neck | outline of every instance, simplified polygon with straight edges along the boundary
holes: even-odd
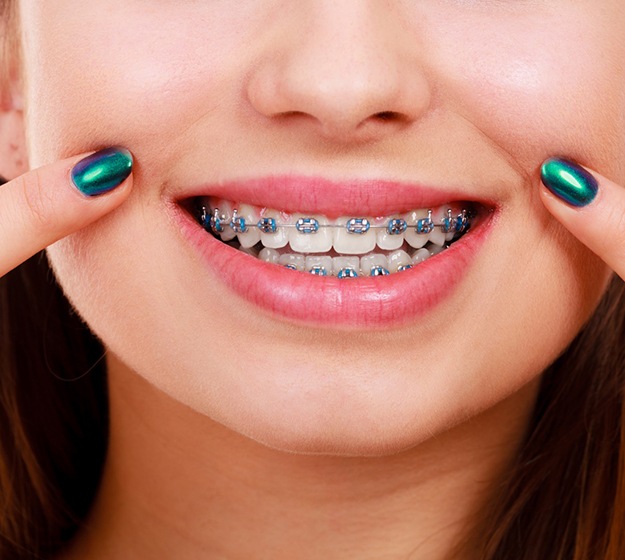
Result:
[[[182,560],[200,558],[243,558],[304,559],[333,558],[356,559],[383,558],[445,559],[464,537],[490,498],[493,488],[506,472],[518,449],[534,401],[536,386],[528,387],[477,417],[403,453],[387,457],[367,458],[296,455],[269,449],[231,431],[168,397],[112,359],[110,365],[111,434],[109,451],[102,486],[87,528],[80,534],[67,558],[140,558],[175,557]]]

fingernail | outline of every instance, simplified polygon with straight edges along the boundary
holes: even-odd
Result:
[[[119,186],[130,174],[132,170],[133,160],[131,153],[127,149],[120,147],[114,147],[101,150],[79,161],[71,170],[71,179],[75,186],[84,194],[88,196],[97,196],[108,192]]]
[[[595,197],[598,191],[598,182],[589,172],[580,166],[567,160],[553,158],[548,160],[542,165],[541,172],[541,179],[544,185],[556,196],[567,203],[572,206],[581,207],[588,205]]]

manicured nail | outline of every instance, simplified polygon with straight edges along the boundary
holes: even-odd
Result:
[[[570,205],[577,207],[582,207],[588,205],[595,197],[598,191],[598,182],[590,173],[580,166],[567,160],[553,158],[548,160],[542,165],[541,172],[541,179],[544,185],[556,196]]]
[[[108,192],[119,186],[130,174],[132,170],[133,160],[131,153],[127,149],[120,147],[114,147],[101,150],[79,161],[73,168],[71,172],[71,179],[75,186],[84,194],[88,196],[97,196]]]

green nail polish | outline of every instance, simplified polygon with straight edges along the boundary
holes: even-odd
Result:
[[[543,165],[541,169],[541,178],[544,185],[554,194],[559,198],[572,206],[581,207],[588,205],[595,197],[598,191],[598,183],[594,176],[577,164],[561,159],[549,159]]]
[[[95,196],[103,194],[112,190],[121,184],[130,174],[132,170],[133,160],[131,153],[126,148],[116,147],[102,150],[91,155],[78,162],[71,171],[71,179],[75,186],[84,194],[88,196]]]

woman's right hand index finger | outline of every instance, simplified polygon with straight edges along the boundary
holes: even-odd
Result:
[[[52,243],[92,223],[118,206],[127,198],[131,187],[132,155],[126,149],[117,147],[85,155],[72,157],[28,172],[0,186],[0,277]]]

